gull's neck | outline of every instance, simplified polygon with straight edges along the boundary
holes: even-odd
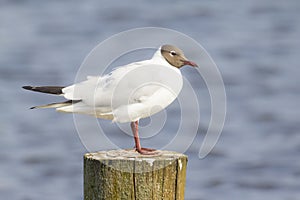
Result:
[[[165,58],[162,56],[161,51],[161,46],[154,54],[152,58],[151,59],[152,62],[155,63],[159,64],[174,67],[168,63],[170,62],[167,62]]]

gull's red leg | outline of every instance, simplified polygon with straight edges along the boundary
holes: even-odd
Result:
[[[138,121],[134,121],[136,122],[131,122],[131,127],[134,137],[135,143],[135,147],[137,151],[141,154],[151,155],[155,154],[155,149],[142,148],[141,146],[139,137],[138,132]]]
[[[138,149],[136,150],[141,149],[140,138],[139,140],[138,129],[138,121],[134,121],[136,122],[131,122],[131,128],[134,136],[135,144],[135,148]]]

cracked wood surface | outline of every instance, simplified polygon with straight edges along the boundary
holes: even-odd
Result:
[[[184,194],[186,175],[187,156],[176,152],[166,151],[161,151],[156,155],[141,155],[133,150],[111,150],[92,153],[88,153],[84,155],[84,200],[99,200],[103,199],[108,200],[156,200],[160,199],[167,200],[184,200]]]

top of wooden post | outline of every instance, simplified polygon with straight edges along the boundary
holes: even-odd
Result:
[[[121,149],[117,149],[119,150],[99,151],[100,152],[86,153],[84,156],[85,159],[97,161],[101,162],[101,163],[120,171],[126,171],[131,173],[134,171],[138,173],[160,169],[172,164],[174,162],[178,162],[179,171],[182,167],[181,159],[187,160],[187,156],[181,153],[170,151],[165,151],[157,150],[158,153],[154,155],[142,155],[137,152],[133,149],[127,150]],[[131,163],[136,162],[143,163],[144,168],[139,169],[142,171],[138,171],[134,166],[130,167],[125,167],[124,169],[124,164],[120,164],[126,162]]]

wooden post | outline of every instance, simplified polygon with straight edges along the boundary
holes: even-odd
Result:
[[[182,200],[184,199],[184,194],[186,175],[187,155],[169,151],[159,151],[159,155],[141,155],[133,150],[112,150],[110,151],[104,151],[93,153],[88,153],[84,155],[84,200],[119,200],[129,200],[159,200],[163,199]]]

